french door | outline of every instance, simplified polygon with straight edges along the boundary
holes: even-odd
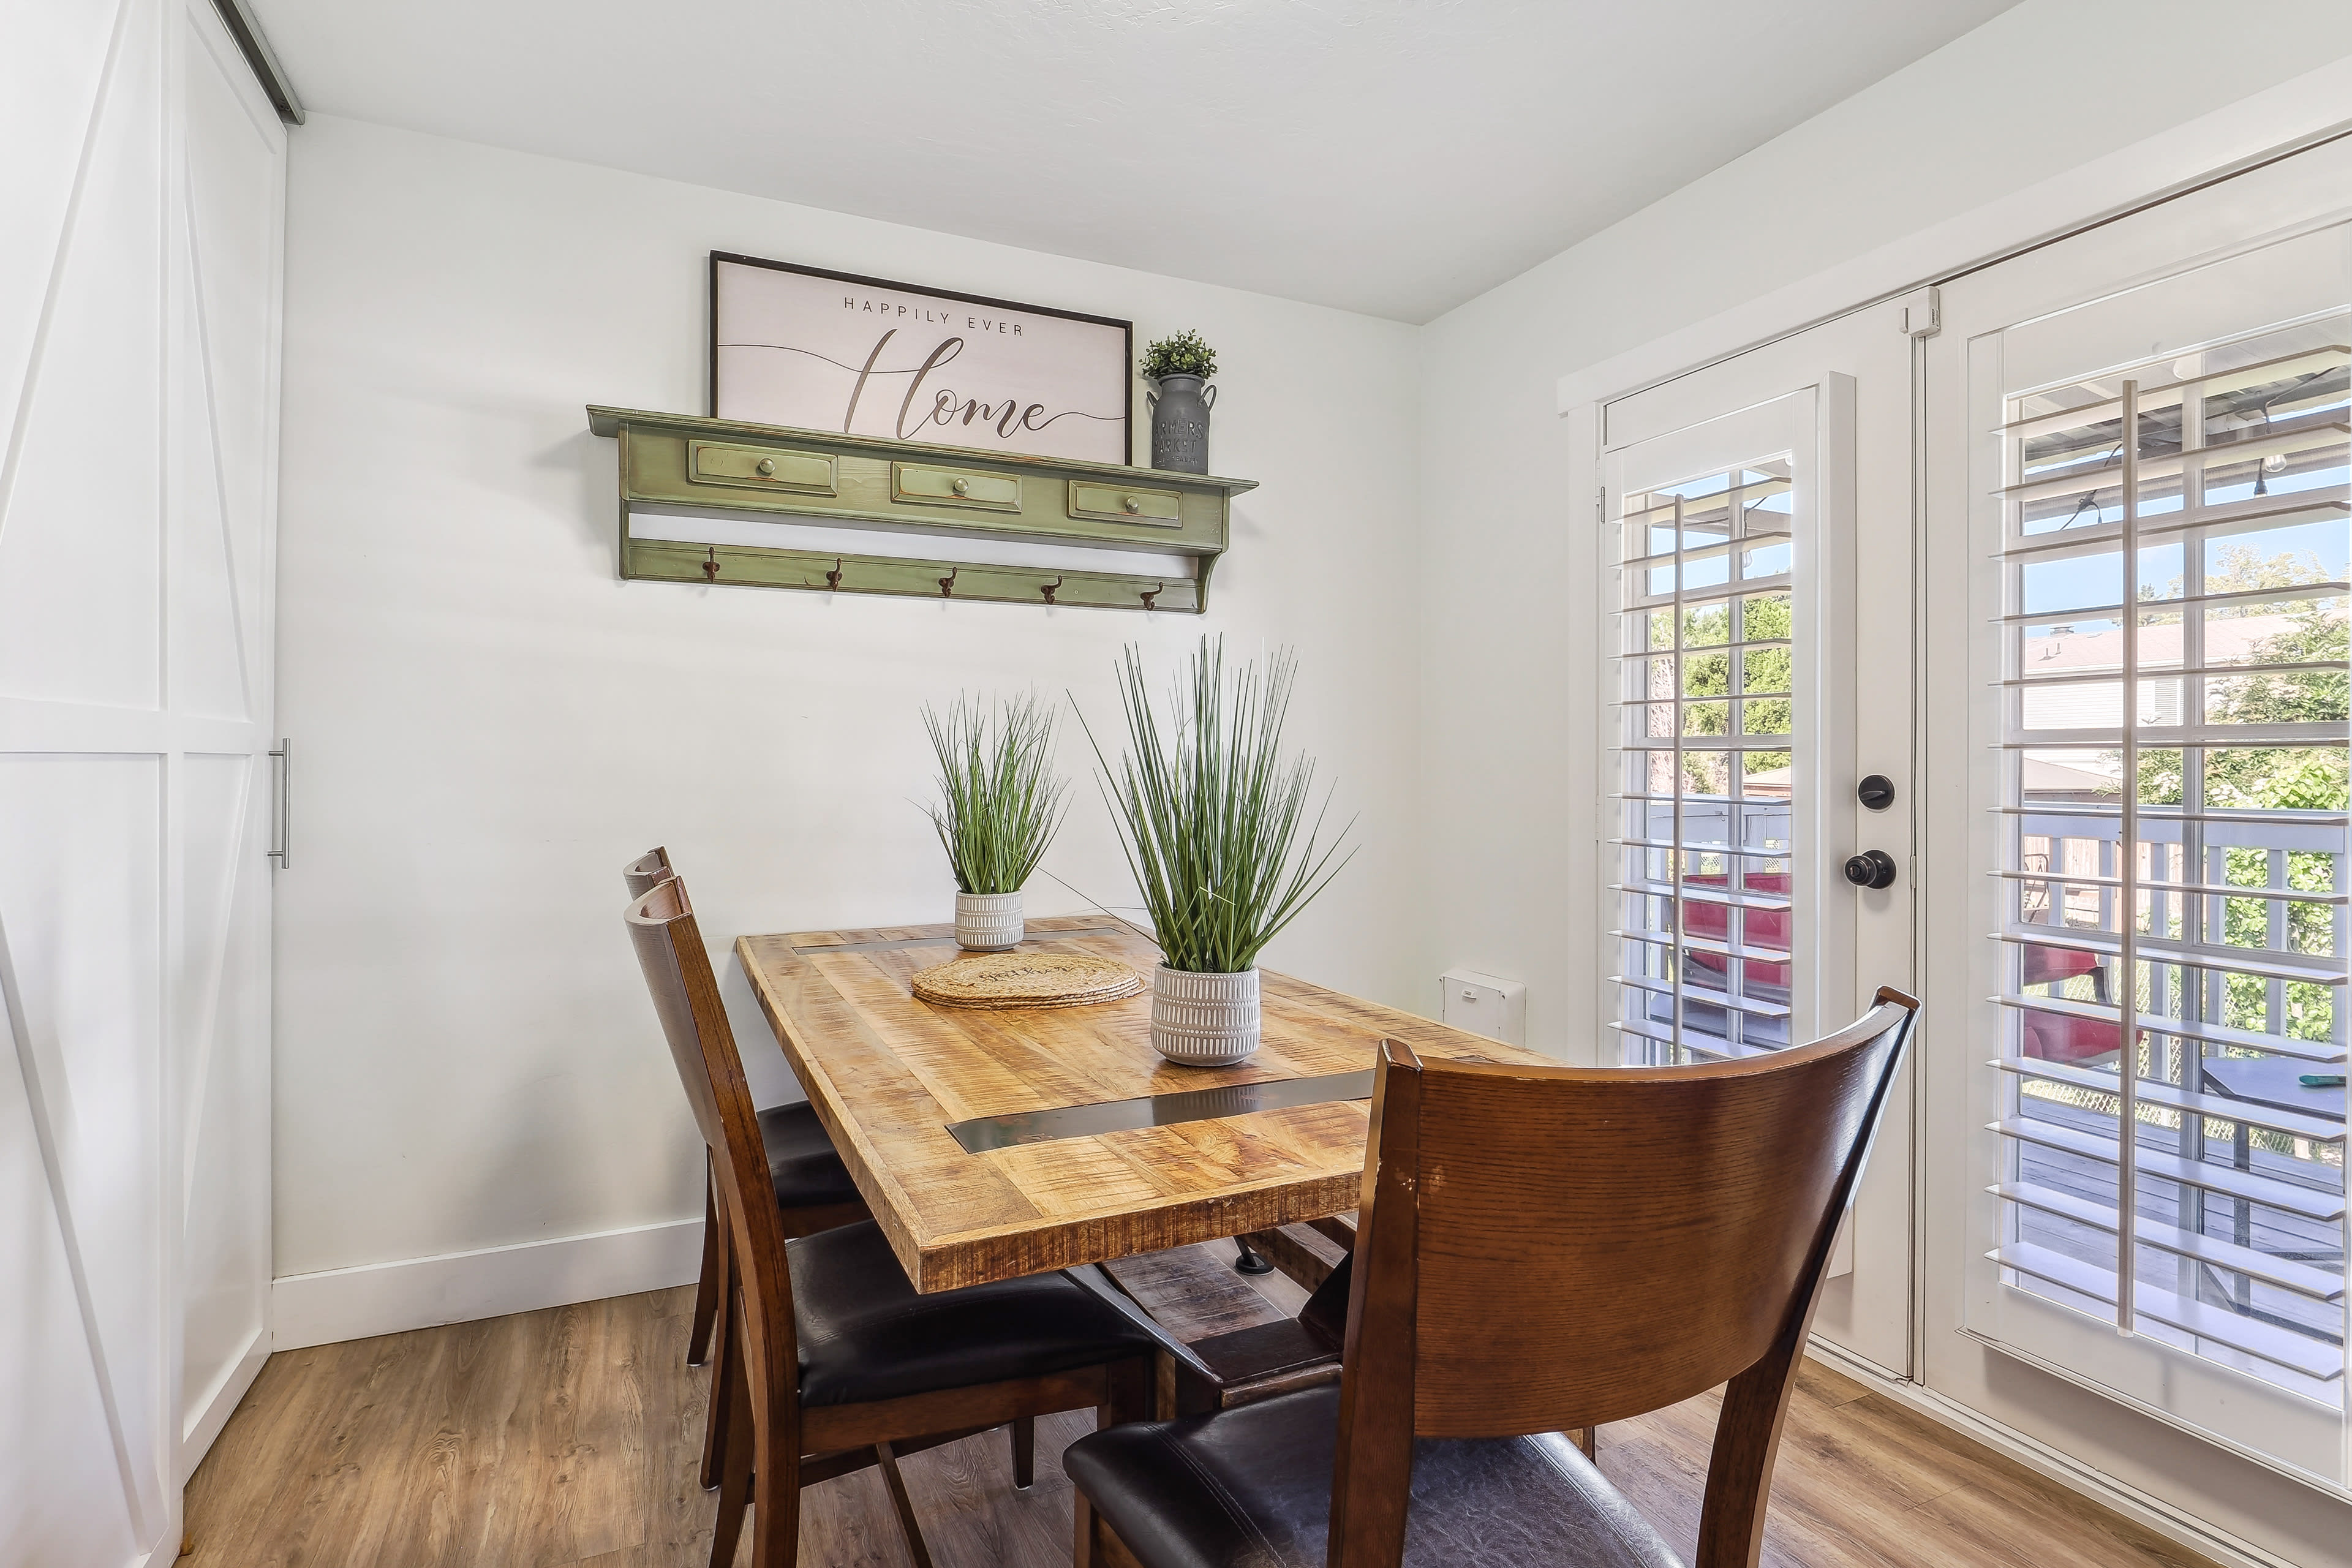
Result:
[[[1939,1082],[1930,1279],[1950,1279],[1961,1332],[2335,1491],[2347,1489],[2345,1092],[2351,795],[2347,795],[2347,602],[2352,587],[2352,144],[2337,142],[1988,269],[1944,290],[1944,331],[1927,356],[1936,429],[1929,572],[1952,589],[1930,613],[1937,886],[1928,983],[1940,1021],[1968,1045]]]
[[[1609,595],[1602,605],[1603,743],[1612,761],[1604,815],[1604,1058],[1643,1064],[1733,1059],[1802,1043],[1856,1017],[1878,985],[1912,986],[1912,341],[1899,304],[1853,315],[1606,405],[1599,551]],[[1815,1324],[1822,1337],[1901,1376],[1912,1371],[1912,1116],[1907,1085],[1882,1134]]]

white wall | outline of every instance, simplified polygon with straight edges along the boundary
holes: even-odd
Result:
[[[569,1298],[559,1268],[512,1255],[389,1271],[371,1266],[700,1218],[699,1150],[620,926],[622,863],[666,842],[693,889],[762,1099],[797,1096],[730,953],[737,933],[948,919],[953,886],[917,799],[930,770],[917,709],[967,689],[1073,690],[1098,730],[1118,723],[1111,661],[1128,638],[1165,668],[1204,626],[1242,652],[1286,641],[1303,658],[1294,739],[1318,755],[1364,847],[1332,893],[1268,954],[1278,967],[1394,1003],[1424,1002],[1434,983],[1414,966],[1417,413],[1412,328],[1340,312],[319,115],[294,140],[288,271],[280,719],[297,751],[294,867],[278,879],[278,1274],[370,1268],[280,1284],[280,1345]],[[1213,467],[1263,482],[1242,499],[1206,618],[622,583],[614,573],[614,443],[588,436],[583,404],[704,411],[705,256],[714,247],[1134,319],[1138,341],[1195,326],[1221,351]],[[1045,868],[1107,901],[1130,896],[1076,726],[1061,746],[1077,805]],[[691,1261],[686,1230],[605,1245],[589,1295]],[[1081,907],[1041,877],[1033,911]]]
[[[1595,923],[1597,748],[1591,426],[1561,416],[1563,382],[1582,398],[1604,395],[2087,217],[2114,203],[2248,153],[2296,129],[2352,118],[2351,72],[2328,65],[2352,54],[2352,9],[2335,0],[2232,12],[2228,48],[2210,47],[2210,8],[2168,0],[2030,0],[2001,17],[1748,155],[1433,322],[1423,331],[1423,791],[1430,819],[1428,968],[1457,963],[1528,982],[1529,1043],[1575,1059],[1592,1059],[1600,944]],[[2345,1563],[2352,1509],[1942,1330],[1936,1347],[1939,1390],[2005,1427],[2295,1563]]]

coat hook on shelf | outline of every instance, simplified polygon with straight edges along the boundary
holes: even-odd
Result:
[[[828,591],[837,590],[843,576],[842,567],[843,563],[841,558],[836,558],[835,565],[833,569],[824,574]]]
[[[715,554],[715,546],[707,546],[706,561],[700,564],[707,582],[715,582],[719,573],[719,566]]]
[[[1141,592],[1140,596],[1143,605],[1147,612],[1154,611],[1156,607],[1155,599],[1165,590],[1166,584],[1163,580],[1153,590]]]
[[[938,579],[941,591],[941,597],[946,598],[951,596],[954,584],[960,574],[960,567],[955,567],[947,576]]]
[[[1055,595],[1064,580],[1060,574],[1052,583],[1040,585],[1040,591],[1046,605],[1050,606],[1055,603]]]

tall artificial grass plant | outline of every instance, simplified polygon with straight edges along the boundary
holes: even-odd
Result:
[[[1103,771],[1102,784],[1169,970],[1235,975],[1255,969],[1261,951],[1326,887],[1353,855],[1337,858],[1347,826],[1319,849],[1329,795],[1307,819],[1315,763],[1302,754],[1283,754],[1283,731],[1296,669],[1295,655],[1278,650],[1262,668],[1253,661],[1228,677],[1221,639],[1204,637],[1171,686],[1166,724],[1155,709],[1137,647],[1126,647],[1118,673],[1129,748],[1114,764],[1087,730]]]
[[[979,701],[960,697],[943,716],[927,706],[922,713],[939,765],[940,804],[926,807],[950,862],[961,893],[997,896],[1020,892],[1060,826],[1066,806],[1066,782],[1051,776],[1054,716],[1032,693],[983,709]]]

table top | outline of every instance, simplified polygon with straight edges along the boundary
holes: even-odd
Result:
[[[1176,1067],[1149,1047],[1150,995],[1051,1010],[993,1011],[931,1005],[912,997],[911,975],[958,955],[950,925],[740,937],[736,950],[785,1055],[916,1289],[929,1292],[1154,1251],[1337,1214],[1357,1206],[1370,1100],[1342,1099],[967,1151],[949,1129],[957,1122],[1160,1095],[1367,1070],[1381,1037],[1400,1037],[1423,1056],[1551,1065],[1549,1058],[1270,972],[1263,974],[1263,1046],[1248,1062],[1223,1068]],[[1024,948],[1091,953],[1125,962],[1148,978],[1159,961],[1155,944],[1122,921],[1100,915],[1031,920]]]
[[[2303,1085],[2299,1080],[2304,1073],[2341,1073],[2343,1067],[2280,1057],[2258,1058],[2205,1057],[2201,1066],[2209,1084],[2224,1096],[2275,1109],[2297,1111],[2339,1121],[2346,1119],[2347,1091],[2343,1086],[2318,1087]]]

